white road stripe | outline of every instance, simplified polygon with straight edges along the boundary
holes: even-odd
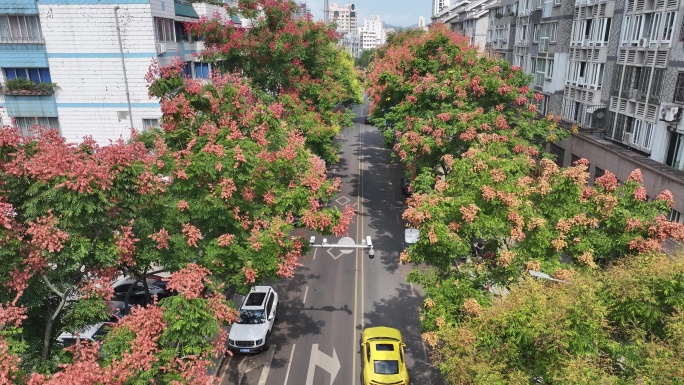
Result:
[[[283,385],[287,385],[288,380],[294,352],[296,344],[293,344],[292,348],[291,353],[288,364],[285,378],[284,383]]]
[[[303,303],[305,303],[308,291],[308,286],[306,286],[303,300]]]

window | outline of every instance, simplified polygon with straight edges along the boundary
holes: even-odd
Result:
[[[548,24],[548,37],[549,37],[551,42],[556,42],[557,23],[553,22],[555,23],[552,23]]]
[[[661,14],[659,13],[655,13],[652,18],[651,25],[650,24],[649,38],[652,42],[658,40],[658,34],[660,26]]]
[[[649,100],[651,103],[658,104],[660,101],[660,94],[662,86],[662,80],[665,75],[665,70],[657,68],[654,71],[653,78],[651,84],[650,92],[649,96]]]
[[[274,299],[274,295],[272,294],[271,294],[267,303],[266,310],[267,319],[271,316],[273,308]]]
[[[624,19],[622,34],[621,41],[621,45],[626,45],[629,39],[629,36],[631,24],[631,16],[626,16]]]
[[[654,125],[651,123],[646,123],[645,132],[644,131],[643,145],[642,143],[643,148],[650,150],[651,149],[652,139],[654,129]]]
[[[679,72],[677,76],[677,78],[673,99],[673,101],[677,103],[684,103],[684,72]]]
[[[668,216],[668,220],[673,222],[682,223],[682,217],[680,212],[674,209],[671,209]]]
[[[538,24],[534,24],[533,27],[533,42],[538,42],[539,32],[538,28]]]
[[[156,128],[160,128],[158,119],[142,119],[143,125],[143,131],[145,131]]]
[[[673,28],[676,16],[676,12],[666,12],[665,16],[662,34],[661,36],[661,40],[667,42],[671,41],[673,32]]]
[[[31,129],[36,125],[42,127],[55,129],[59,129],[58,117],[14,117],[15,126],[21,130],[24,135],[27,135],[31,133]]]
[[[175,41],[174,26],[174,19],[169,19],[154,17],[155,25],[155,30],[156,38],[158,42],[171,42]]]
[[[594,179],[600,178],[601,177],[605,174],[605,170],[602,169],[598,167],[595,167],[594,175]]]
[[[6,79],[9,80],[20,78],[28,79],[37,84],[41,82],[51,83],[51,78],[50,73],[48,68],[5,68],[4,71]]]
[[[195,62],[194,64],[195,74],[195,78],[205,78],[203,79],[209,78],[209,63],[201,63]]]
[[[177,43],[178,42],[191,42],[191,37],[185,27],[185,23],[183,22],[178,21],[174,21],[175,34]]]
[[[23,42],[27,43],[32,42],[42,42],[42,37],[39,18],[37,15],[0,15],[0,42],[10,43],[19,42]]]
[[[680,27],[680,32],[679,39],[677,39],[681,42],[684,42],[684,17],[682,20],[682,23]]]
[[[546,72],[546,77],[547,79],[551,79],[553,77],[554,65],[554,61],[553,59],[549,59],[548,61],[547,59]]]

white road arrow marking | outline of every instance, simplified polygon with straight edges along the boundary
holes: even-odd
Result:
[[[334,348],[332,357],[318,350],[318,344],[313,344],[312,346],[309,365],[307,375],[306,385],[313,385],[315,367],[318,366],[320,367],[331,375],[330,385],[332,385],[341,367],[338,357]]]
[[[270,366],[275,353],[276,346],[272,344],[268,353],[264,355],[252,356],[245,357],[239,364],[237,369],[238,369],[239,376],[238,385],[240,385],[245,374],[253,370],[263,366],[259,380],[258,385],[265,385],[270,370]]]

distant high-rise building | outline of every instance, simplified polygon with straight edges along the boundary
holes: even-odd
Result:
[[[418,28],[421,29],[426,29],[426,21],[425,17],[421,16],[418,19]]]
[[[307,6],[306,2],[301,2],[303,3],[297,3],[297,7],[293,13],[293,17],[295,20],[304,19],[309,15],[311,14],[311,9]]]
[[[343,34],[346,33],[356,32],[358,27],[358,16],[355,8],[355,4],[346,4],[342,7],[337,3],[332,3],[327,11],[326,17],[328,22],[333,22],[337,24],[337,31]]]
[[[433,7],[432,14],[433,18],[435,16],[446,7],[450,6],[451,2],[451,0],[433,0]]]

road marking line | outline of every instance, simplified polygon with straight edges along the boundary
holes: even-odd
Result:
[[[356,376],[355,372],[356,368],[357,324],[357,319],[358,295],[359,273],[359,258],[363,258],[363,252],[359,254],[359,249],[356,249],[355,258],[355,268],[354,291],[353,331],[352,350],[353,357],[352,358],[352,385],[356,384]],[[358,238],[359,232],[360,224],[363,219],[362,204],[361,198],[362,192],[361,153],[363,151],[359,151],[359,162],[358,166],[359,176],[359,194],[357,197],[357,205],[359,216],[359,218],[356,222],[356,235]],[[359,124],[359,137],[362,138],[363,131],[363,127]],[[359,150],[363,150],[361,139],[359,142]],[[363,291],[363,281],[361,277],[361,287]]]
[[[306,286],[303,300],[303,303],[305,303],[308,291],[308,286]]]
[[[283,385],[287,385],[288,380],[294,352],[296,344],[293,344],[289,360],[286,372],[284,383]]]
[[[318,248],[315,248],[314,251],[313,260],[317,259],[316,258],[316,255]]]

